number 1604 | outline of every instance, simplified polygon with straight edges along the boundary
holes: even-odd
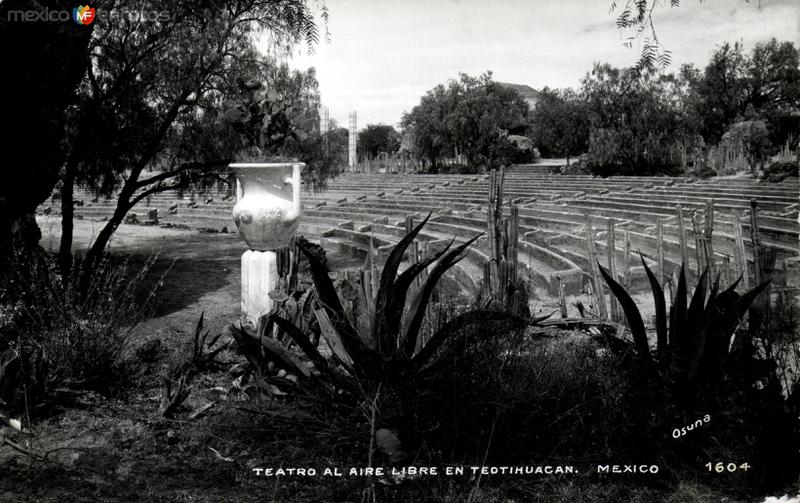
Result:
[[[748,463],[738,465],[735,463],[727,463],[727,464],[720,462],[714,464],[710,462],[705,464],[706,468],[711,472],[723,473],[726,472],[734,472],[738,470],[747,471],[750,467]]]

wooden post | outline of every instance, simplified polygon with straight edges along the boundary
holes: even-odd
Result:
[[[511,204],[510,211],[509,229],[508,250],[507,257],[511,265],[512,270],[509,279],[512,286],[516,289],[517,281],[518,259],[519,231],[519,207],[515,204]]]
[[[501,166],[496,185],[496,192],[494,197],[495,209],[495,224],[496,236],[495,251],[498,262],[502,256],[503,249],[502,246],[502,231],[505,227],[500,227],[498,232],[498,224],[502,224],[503,218],[503,212],[502,208],[505,172],[504,167]]]
[[[629,231],[625,229],[623,233],[624,245],[623,266],[624,282],[625,290],[629,290],[631,285],[631,247]]]
[[[679,280],[680,270],[673,269],[673,274],[672,272],[671,280],[669,286],[670,302],[670,306],[674,305],[677,286]]]
[[[760,285],[762,281],[762,273],[761,266],[762,264],[760,258],[762,253],[761,248],[762,244],[761,243],[758,216],[758,201],[752,198],[750,202],[751,208],[750,216],[751,222],[751,238],[753,249],[755,280],[755,285]]]
[[[558,290],[559,294],[559,298],[560,312],[562,318],[567,318],[568,314],[567,312],[567,308],[565,292],[565,287],[560,276],[556,276]]]
[[[657,264],[658,272],[656,277],[658,278],[660,284],[663,284],[666,276],[664,268],[664,256],[663,233],[663,221],[659,216],[656,223],[657,245]]]
[[[714,224],[714,205],[713,199],[707,202],[706,207],[705,220],[704,241],[703,239],[706,265],[709,269],[709,274],[712,278],[716,276],[716,267],[712,236]]]
[[[719,277],[720,279],[720,287],[726,287],[731,284],[731,259],[730,255],[724,255],[722,265],[722,270]]]
[[[587,259],[589,260],[592,277],[592,286],[595,293],[598,312],[601,319],[608,319],[608,313],[606,308],[604,292],[601,282],[599,267],[596,257],[594,241],[594,236],[591,222],[591,218],[588,212],[585,213],[587,238],[586,242],[587,248]]]
[[[688,267],[688,247],[686,239],[686,235],[683,216],[682,208],[679,203],[676,207],[677,220],[678,228],[678,234],[680,246],[681,254],[681,262],[684,267]]]
[[[746,291],[750,289],[749,271],[747,266],[746,253],[743,237],[740,215],[737,212],[734,216],[733,226],[734,228],[735,246],[734,250],[735,252],[734,257],[736,264],[737,271],[742,277],[742,284]]]
[[[692,221],[693,231],[695,239],[695,251],[697,266],[697,271],[699,277],[704,268],[703,259],[703,238],[700,232],[699,227],[697,215],[696,210],[692,214]]]
[[[615,281],[619,280],[616,270],[615,251],[615,225],[613,219],[609,218],[607,221],[607,255],[608,269],[611,276]],[[612,321],[617,321],[619,317],[618,305],[613,294],[610,298],[610,315]]]
[[[496,222],[495,211],[495,201],[497,182],[497,174],[495,170],[490,171],[489,184],[489,188],[487,212],[487,224],[489,252],[489,259],[496,262],[497,256],[496,243],[497,245],[496,235],[497,233],[495,227]]]
[[[419,248],[419,260],[423,260],[427,258],[430,254],[429,247],[429,241],[421,241]],[[427,276],[427,268],[420,273],[424,280]]]
[[[482,296],[484,301],[490,299],[492,294],[492,290],[491,261],[485,261],[483,269],[483,287]]]

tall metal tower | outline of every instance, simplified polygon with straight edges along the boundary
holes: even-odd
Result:
[[[356,150],[357,134],[357,116],[356,111],[352,111],[349,116],[349,160],[348,164],[351,171],[355,171],[357,164],[357,154]]]

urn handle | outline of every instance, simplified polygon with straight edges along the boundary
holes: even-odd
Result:
[[[291,215],[288,217],[292,219],[299,217],[301,210],[301,172],[304,165],[303,163],[297,163],[292,165],[292,176],[285,179],[283,183],[292,185],[292,204]]]
[[[244,194],[243,186],[242,185],[239,179],[238,178],[234,181],[236,182],[236,202],[238,203],[243,198]]]

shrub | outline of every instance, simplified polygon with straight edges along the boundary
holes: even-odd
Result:
[[[782,162],[778,161],[771,164],[765,169],[764,177],[771,182],[780,182],[790,177],[797,177],[800,166],[797,161],[788,161]]]
[[[109,257],[101,261],[85,276],[82,262],[77,260],[67,277],[62,277],[55,259],[43,254],[31,262],[15,261],[10,269],[10,275],[0,296],[0,305],[5,306],[0,333],[0,388],[4,393],[0,397],[11,409],[19,410],[23,403],[34,403],[43,397],[45,386],[69,383],[95,388],[107,385],[134,329],[144,318],[155,293],[154,288],[143,302],[137,299],[137,289],[147,275],[156,257],[151,257],[132,274],[129,262],[114,263]]]
[[[740,295],[735,291],[740,279],[719,293],[719,277],[708,290],[707,270],[701,274],[690,301],[683,268],[680,273],[674,302],[667,314],[662,287],[642,259],[654,296],[657,339],[655,355],[651,353],[641,315],[630,295],[600,266],[602,275],[624,310],[639,360],[633,368],[632,381],[639,384],[632,391],[639,396],[639,407],[658,409],[661,423],[686,424],[707,414],[715,418],[714,435],[680,443],[673,449],[680,460],[696,463],[697,457],[711,459],[745,459],[754,466],[746,475],[751,486],[763,489],[778,489],[792,478],[800,466],[798,451],[791,447],[798,438],[797,406],[783,396],[775,355],[765,351],[763,342],[753,337],[753,331],[742,329],[739,325],[744,315],[767,286],[768,282]],[[665,405],[664,396],[672,398]]]

